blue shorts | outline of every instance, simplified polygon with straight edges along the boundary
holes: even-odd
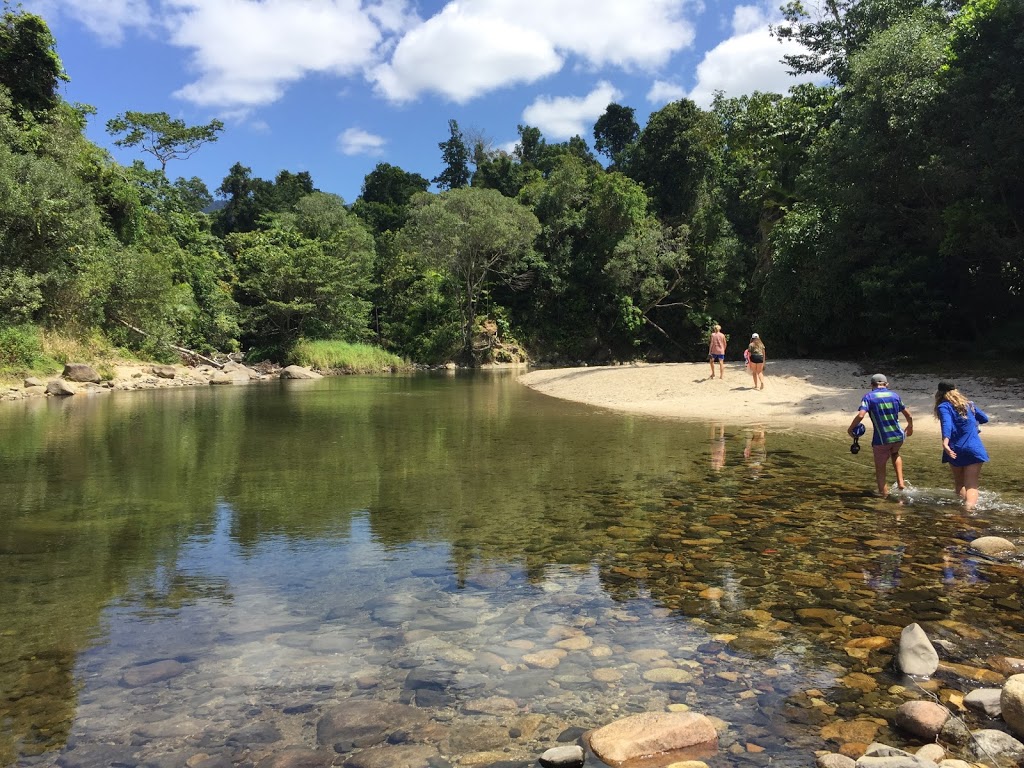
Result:
[[[710,360],[724,361],[726,355],[722,354],[710,354],[709,357]]]

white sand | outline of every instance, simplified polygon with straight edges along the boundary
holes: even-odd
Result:
[[[855,415],[863,393],[870,389],[869,379],[874,370],[863,370],[858,364],[815,360],[769,360],[765,367],[765,389],[752,390],[752,380],[742,363],[726,363],[725,379],[711,379],[708,363],[644,364],[603,367],[534,370],[518,378],[520,382],[547,395],[605,408],[668,418],[710,420],[741,426],[754,424],[779,427],[845,429]],[[958,376],[955,369],[933,375],[886,373],[890,388],[899,393],[914,419],[915,434],[939,436],[938,422],[933,415],[935,387],[940,378],[955,381],[959,389],[992,418],[985,428],[985,435],[1024,439],[1024,403],[1021,380]]]

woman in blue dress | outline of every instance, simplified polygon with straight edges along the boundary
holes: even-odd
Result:
[[[966,510],[973,510],[977,504],[982,463],[989,461],[989,457],[980,437],[979,425],[989,422],[988,416],[958,391],[954,383],[940,380],[935,396],[935,413],[941,424],[943,454],[941,462],[950,464],[956,493],[964,500]]]

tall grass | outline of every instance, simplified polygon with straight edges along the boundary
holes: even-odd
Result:
[[[13,383],[26,376],[49,376],[60,373],[65,363],[73,362],[89,364],[105,378],[111,378],[115,364],[133,359],[131,354],[115,346],[97,331],[76,335],[70,335],[27,324],[14,326],[0,326],[0,382]]]
[[[409,367],[408,362],[393,354],[374,346],[333,340],[301,340],[295,347],[291,356],[294,363],[319,370],[330,370],[354,373],[370,373]]]

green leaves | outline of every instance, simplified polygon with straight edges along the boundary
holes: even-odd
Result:
[[[135,111],[128,111],[108,121],[106,127],[111,135],[125,134],[114,142],[117,147],[139,147],[159,160],[162,172],[170,160],[187,159],[206,143],[215,142],[225,125],[219,120],[215,119],[204,125],[188,126],[183,120],[173,119],[165,112],[150,113]]]

